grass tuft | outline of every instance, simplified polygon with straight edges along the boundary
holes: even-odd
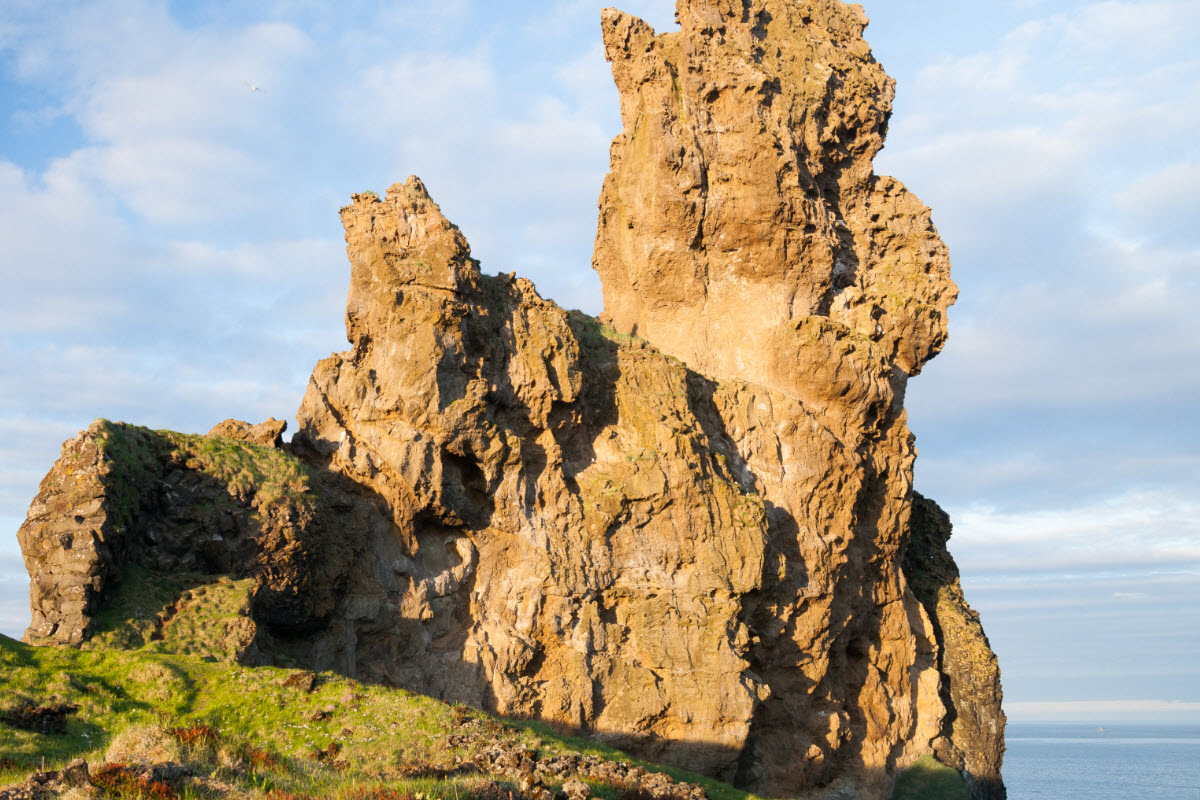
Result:
[[[971,795],[966,783],[956,769],[938,762],[932,755],[922,757],[900,775],[891,800],[971,800]]]

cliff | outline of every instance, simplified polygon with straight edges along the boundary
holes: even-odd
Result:
[[[628,750],[779,797],[885,797],[897,772],[930,752],[964,772],[977,798],[1002,798],[1003,719],[996,662],[959,589],[946,546],[949,525],[912,492],[913,441],[903,407],[905,385],[945,343],[945,312],[957,292],[929,211],[899,184],[872,171],[890,112],[892,86],[861,37],[867,20],[859,7],[834,2],[679,0],[680,31],[656,36],[644,22],[611,10],[603,12],[604,41],[621,96],[623,125],[603,189],[594,263],[605,285],[605,312],[600,321],[544,301],[526,279],[483,274],[465,239],[414,177],[379,196],[362,194],[341,211],[352,272],[345,324],[351,349],[318,363],[297,416],[300,431],[284,446],[277,427],[228,422],[202,438],[99,423],[66,445],[21,530],[35,616],[27,640],[78,644],[106,631],[100,613],[131,563],[159,573],[229,574],[253,585],[235,657],[252,664],[287,659],[587,734]]]

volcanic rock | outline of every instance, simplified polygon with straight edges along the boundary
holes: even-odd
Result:
[[[604,44],[621,97],[623,123],[601,196],[594,264],[605,286],[602,319],[560,309],[515,275],[484,275],[464,238],[415,177],[379,196],[359,193],[341,212],[351,270],[345,325],[351,349],[322,360],[312,372],[292,444],[280,446],[281,423],[223,423],[204,438],[98,423],[65,446],[20,531],[35,617],[26,639],[77,644],[94,635],[96,610],[111,599],[127,567],[254,577],[253,618],[275,649],[317,671],[328,669],[596,737],[643,756],[717,776],[767,796],[885,798],[898,771],[929,752],[963,771],[977,798],[1002,798],[1003,718],[997,665],[946,551],[948,520],[912,491],[913,442],[903,405],[906,383],[946,342],[946,311],[957,292],[929,211],[896,180],[874,175],[894,89],[863,39],[862,8],[830,0],[678,0],[679,31],[658,35],[643,21],[610,9],[603,13]]]
[[[160,613],[160,631],[139,633],[134,630],[127,644],[138,646],[161,633],[161,626],[185,604],[190,589],[219,575],[254,579],[253,622],[266,624],[278,636],[298,635],[323,627],[333,612],[358,545],[375,528],[390,529],[371,499],[349,489],[334,475],[313,469],[274,447],[230,439],[160,432],[101,419],[63,445],[61,457],[44,479],[17,536],[31,581],[32,620],[24,640],[31,643],[79,645],[93,636],[95,614],[122,584],[128,566],[136,564],[179,583],[180,594]],[[251,620],[231,620],[225,639],[238,640],[235,648],[248,661],[260,660]]]
[[[255,425],[239,420],[228,419],[213,427],[207,435],[211,437],[223,437],[265,446],[279,448],[283,447],[282,434],[287,430],[287,422],[270,418],[266,421]]]
[[[88,764],[82,759],[76,759],[60,770],[34,772],[22,784],[4,787],[0,787],[0,800],[48,800],[59,797],[71,790],[79,790],[83,796],[92,796]]]
[[[953,532],[949,516],[931,500],[914,492],[909,538],[903,561],[903,569],[915,593],[933,620],[939,651],[939,668],[942,674],[941,693],[948,712],[942,738],[935,741],[935,753],[942,762],[957,767],[965,777],[974,797],[983,800],[1006,797],[1000,770],[1004,744],[1005,715],[1001,708],[1002,695],[999,666],[977,615],[966,602],[959,579],[959,572],[945,545]]]

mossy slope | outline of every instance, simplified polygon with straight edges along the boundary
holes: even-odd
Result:
[[[216,740],[179,750],[193,769],[213,782],[246,797],[265,796],[272,791],[315,797],[349,797],[364,790],[393,790],[403,795],[418,792],[429,798],[461,798],[477,795],[481,787],[495,779],[494,789],[522,792],[509,778],[470,766],[484,742],[518,744],[544,759],[568,753],[641,764],[595,742],[559,736],[542,724],[494,719],[482,713],[396,689],[367,685],[330,673],[320,674],[310,694],[303,680],[288,686],[287,678],[306,674],[269,667],[251,668],[148,648],[136,650],[79,650],[67,647],[29,647],[0,635],[0,705],[65,703],[79,707],[63,734],[42,734],[0,726],[0,786],[19,781],[40,767],[57,768],[80,756],[94,766],[101,765],[115,736],[141,725],[176,731],[206,726],[216,732]],[[752,796],[718,782],[678,770],[643,764],[647,769],[702,786],[713,800],[754,800]],[[627,787],[592,783],[593,795],[619,797]],[[467,731],[484,732],[486,736],[463,736]],[[314,754],[336,752],[336,760]]]

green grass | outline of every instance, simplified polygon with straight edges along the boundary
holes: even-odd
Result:
[[[185,454],[188,459],[187,466],[201,471],[227,486],[230,495],[243,499],[253,495],[260,509],[282,501],[290,501],[309,509],[315,505],[314,484],[311,468],[296,458],[278,449],[217,436],[211,437],[158,430],[155,434],[170,443],[177,453]]]
[[[153,653],[188,655],[233,662],[246,639],[253,639],[254,627],[249,618],[250,605],[254,583],[253,579],[235,580],[227,576],[181,573],[164,574],[149,571],[139,565],[129,565],[124,571],[121,583],[96,618],[92,638],[81,646],[85,649],[142,649]]]
[[[569,316],[569,321],[579,341],[582,345],[594,348],[598,347],[606,341],[622,346],[629,346],[635,343],[646,341],[632,334],[623,334],[606,324],[579,311],[570,311]]]
[[[218,732],[217,742],[182,750],[186,762],[254,797],[276,789],[316,797],[345,797],[357,787],[387,788],[432,798],[466,799],[488,776],[463,773],[441,778],[407,778],[413,764],[453,770],[457,759],[470,759],[470,750],[448,744],[446,736],[461,732],[463,720],[473,720],[500,739],[538,750],[543,757],[572,752],[637,763],[681,780],[702,784],[714,800],[752,800],[751,796],[713,780],[636,761],[592,741],[560,736],[541,723],[499,720],[472,709],[454,706],[401,690],[363,684],[332,673],[321,674],[319,686],[311,695],[283,683],[294,672],[273,668],[249,668],[146,647],[138,650],[78,650],[62,647],[29,647],[0,635],[0,708],[26,704],[71,703],[80,709],[68,722],[68,733],[56,736],[0,727],[0,785],[19,781],[44,762],[47,768],[59,767],[76,757],[84,757],[94,769],[105,760],[105,752],[115,736],[141,725],[181,730],[201,724]],[[310,758],[336,742],[343,747],[338,757],[348,763],[337,771]],[[600,797],[617,798],[621,788],[597,784],[592,788]]]
[[[970,792],[965,782],[957,770],[941,763],[931,756],[923,756],[899,776],[893,795],[891,800],[971,800]]]
[[[284,501],[294,502],[310,510],[315,504],[315,483],[311,468],[296,458],[274,447],[254,444],[226,437],[179,433],[165,430],[157,431],[129,424],[98,420],[95,424],[97,444],[117,468],[118,492],[126,483],[130,488],[148,485],[150,472],[158,468],[158,463],[168,459],[180,462],[211,477],[227,487],[230,496],[242,503],[253,499],[260,509]]]

